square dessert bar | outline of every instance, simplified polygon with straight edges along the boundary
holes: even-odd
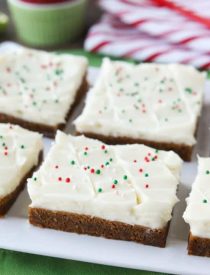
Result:
[[[43,51],[24,49],[20,49],[15,52],[7,53],[0,56],[0,122],[5,122],[14,123],[30,130],[38,131],[49,137],[53,137],[58,129],[63,129],[71,112],[87,89],[86,73],[87,67],[87,62],[86,58],[64,54],[60,55],[53,53],[48,53]]]
[[[108,59],[104,59],[100,74],[93,88],[89,93],[86,101],[86,105],[81,115],[75,121],[76,131],[87,136],[100,139],[109,144],[141,143],[163,150],[173,150],[177,153],[185,160],[190,160],[192,153],[193,146],[196,142],[195,135],[202,106],[202,102],[204,89],[205,73],[201,73],[192,67],[178,64],[165,65],[155,64],[142,64],[136,65],[124,62],[117,61],[113,62]]]
[[[32,202],[29,208],[29,220],[32,225],[96,236],[102,236],[107,238],[134,241],[145,244],[163,247],[165,246],[172,210],[177,200],[176,193],[182,161],[174,152],[159,151],[143,145],[107,145],[99,141],[82,136],[74,137],[63,133],[59,131],[56,136],[55,144],[51,148],[44,162],[38,171],[28,181],[28,191]]]
[[[210,158],[200,158],[199,156],[198,163],[198,173],[196,178],[192,186],[191,192],[187,200],[187,207],[184,213],[183,217],[186,223],[190,224],[190,232],[188,242],[188,254],[191,255],[206,256],[210,257]]]
[[[30,177],[35,169],[41,161],[42,157],[42,150],[43,146],[42,141],[42,135],[22,128],[21,127],[9,124],[0,124],[0,216],[2,216],[8,211],[10,207],[16,199],[21,190],[23,189],[27,179],[27,177]]]

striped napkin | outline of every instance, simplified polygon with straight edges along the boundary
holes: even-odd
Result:
[[[98,52],[115,56],[132,58],[143,61],[162,62],[177,62],[185,64],[191,64],[202,69],[210,69],[210,28],[208,29],[207,25],[196,20],[189,20],[191,14],[208,22],[207,14],[204,12],[200,13],[196,12],[202,4],[207,8],[207,2],[209,7],[209,16],[210,14],[210,2],[202,0],[197,1],[188,0],[184,1],[178,0],[171,1],[167,0],[100,0],[100,5],[106,12],[100,21],[90,29],[85,42],[85,49],[94,52]],[[185,17],[180,10],[180,6],[183,1],[185,6],[181,7],[187,14]],[[186,8],[190,1],[195,5],[189,11]],[[175,9],[166,5],[172,3],[176,4]],[[196,1],[199,4],[195,6]]]

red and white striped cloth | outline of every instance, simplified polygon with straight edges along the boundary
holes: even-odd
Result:
[[[127,25],[121,22],[117,19],[110,15],[105,15],[100,22],[91,28],[85,42],[85,49],[92,52],[97,52],[110,55],[121,57],[128,57],[133,58],[137,60],[142,60],[148,62],[160,62],[162,63],[177,62],[185,64],[191,64],[199,68],[206,69],[210,69],[210,56],[206,54],[200,53],[196,51],[184,49],[181,47],[166,43],[165,41],[155,39],[154,37],[147,35],[127,26]]]
[[[191,64],[197,67],[204,69],[210,68],[210,29],[199,23],[190,20],[186,17],[168,7],[162,7],[154,5],[154,2],[162,2],[170,0],[100,0],[100,6],[109,13],[103,17],[101,21],[90,29],[85,44],[85,48],[90,51],[113,55],[114,56],[124,56],[133,58],[138,60],[158,62],[178,62],[186,64]],[[174,0],[178,6],[181,0]],[[205,13],[199,15],[204,17]],[[208,4],[210,8],[210,0]],[[188,0],[186,2],[193,1]]]
[[[113,0],[101,0],[100,4],[103,9],[109,13],[115,16],[120,20],[126,24],[137,29],[155,37],[164,39],[170,43],[175,43],[189,48],[195,50],[210,53],[210,30],[202,25],[183,16],[170,9],[164,7],[154,6],[154,0],[141,0],[135,5],[133,1],[125,0],[115,0],[113,5]],[[207,1],[209,6],[209,14],[210,12],[210,1]],[[194,0],[189,0],[192,2]],[[199,2],[199,0],[195,2]]]

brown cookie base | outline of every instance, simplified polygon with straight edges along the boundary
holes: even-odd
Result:
[[[37,131],[43,134],[48,137],[53,138],[55,135],[57,130],[63,130],[66,124],[67,123],[62,123],[55,126],[51,126],[39,123],[31,122],[11,115],[3,114],[5,113],[0,113],[0,123],[6,123],[17,124],[25,128],[33,131]],[[81,99],[86,93],[88,89],[88,83],[85,76],[81,85],[76,95],[75,100],[73,104],[66,115],[65,120],[67,122],[70,116],[75,108],[79,103]]]
[[[138,139],[126,137],[119,137],[107,136],[93,133],[89,132],[77,132],[77,136],[83,134],[88,137],[101,140],[102,141],[108,144],[114,145],[119,144],[143,144],[161,150],[172,150],[178,154],[182,159],[186,161],[190,161],[192,156],[193,148],[195,146],[190,146],[183,144],[178,144],[166,142],[161,142],[151,141],[143,139]]]
[[[188,254],[191,255],[203,256],[210,257],[210,239],[206,238],[202,238],[194,236],[193,236],[191,232],[189,235],[188,242]]]
[[[27,180],[39,166],[41,164],[43,157],[43,152],[40,152],[39,156],[39,160],[37,165],[31,168],[31,169],[24,177],[14,191],[4,197],[0,198],[0,217],[5,215],[6,213],[10,208],[17,198],[20,192],[23,190]]]
[[[169,224],[162,229],[152,229],[145,227],[137,225],[130,225],[122,222],[106,220],[104,219],[87,215],[78,214],[61,211],[55,211],[39,208],[35,208],[29,207],[29,222],[34,225],[39,227],[48,228],[70,232],[74,232],[80,234],[86,234],[94,236],[99,236],[104,237],[110,239],[115,239],[120,240],[133,241],[147,245],[157,246],[158,247],[165,247],[167,235],[168,234]]]

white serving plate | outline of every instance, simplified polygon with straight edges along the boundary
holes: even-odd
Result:
[[[0,247],[11,250],[62,258],[102,264],[132,268],[144,270],[158,271],[167,273],[193,275],[210,275],[210,258],[191,256],[187,256],[187,238],[189,229],[181,217],[186,206],[185,199],[188,195],[197,170],[196,158],[196,154],[203,156],[209,156],[210,138],[209,128],[210,122],[210,81],[206,81],[206,85],[205,102],[198,132],[198,142],[192,163],[184,163],[178,195],[180,201],[175,207],[167,242],[166,248],[158,248],[125,241],[110,240],[102,238],[63,232],[54,230],[37,228],[29,224],[27,218],[27,209],[30,202],[26,189],[21,194],[6,216],[0,220]],[[92,84],[99,69],[89,68],[89,79]],[[44,138],[45,148],[45,155],[49,149],[52,140]],[[78,115],[82,106],[81,105],[74,111],[73,118]],[[66,132],[72,132],[71,120]],[[13,48],[9,43],[7,47],[2,47],[2,49]]]

